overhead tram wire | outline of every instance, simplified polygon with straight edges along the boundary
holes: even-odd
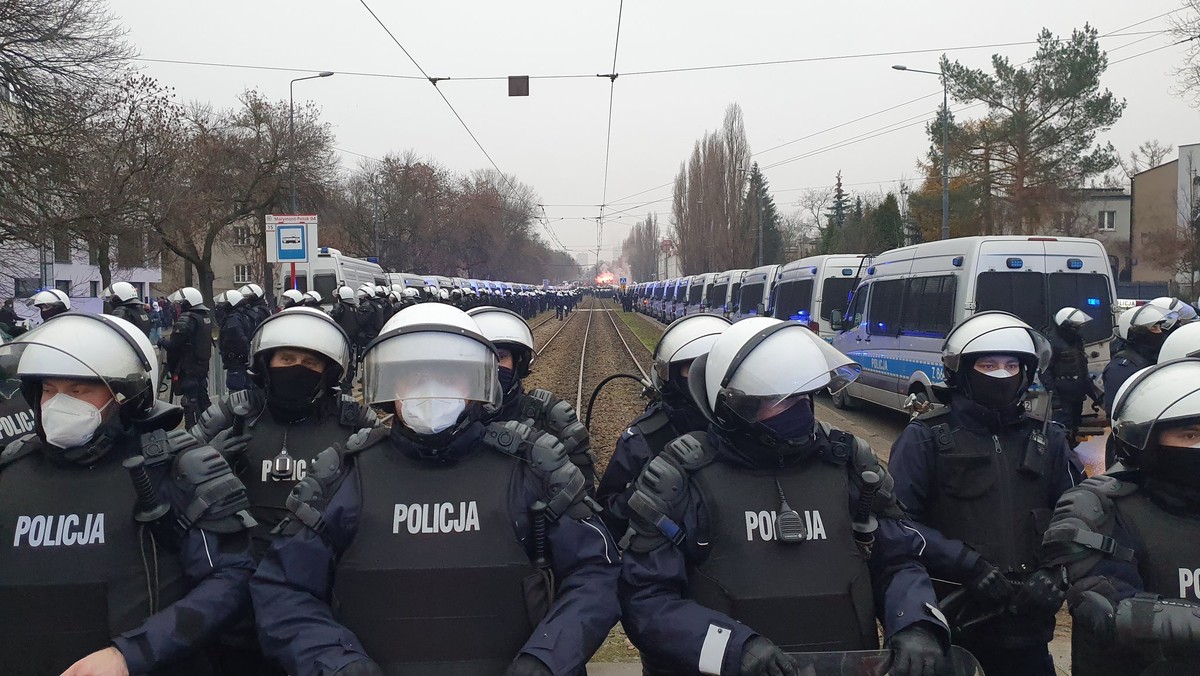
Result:
[[[600,215],[597,221],[597,260],[599,260],[599,253],[603,242],[604,214],[607,197],[608,176],[610,163],[611,144],[612,118],[615,90],[615,82],[618,76],[617,67],[621,25],[623,13],[623,0],[620,0],[619,4],[617,22],[614,43],[613,60],[608,77],[610,81],[610,88],[606,132],[606,146],[603,175],[602,194],[600,209]]]

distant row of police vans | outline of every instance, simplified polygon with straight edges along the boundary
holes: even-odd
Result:
[[[1094,319],[1082,327],[1091,371],[1097,376],[1109,360],[1109,345],[1114,331],[1116,290],[1106,251],[1095,239],[1058,237],[985,236],[941,240],[890,250],[876,256],[844,254],[814,256],[786,263],[636,284],[637,309],[666,323],[690,314],[713,311],[736,321],[757,315],[800,321],[862,366],[862,376],[834,397],[834,404],[846,408],[859,398],[900,410],[912,394],[929,395],[930,386],[942,380],[941,348],[949,329],[973,313],[998,309],[1014,314],[1038,330],[1049,331],[1055,311],[1070,305],[1083,310]]]
[[[311,289],[320,294],[326,307],[333,302],[337,287],[346,286],[356,290],[361,284],[369,283],[379,286],[400,284],[407,288],[439,290],[472,289],[477,293],[482,290],[494,295],[505,295],[536,290],[542,287],[528,284],[499,281],[471,279],[438,275],[422,275],[411,273],[387,273],[376,263],[344,255],[337,248],[321,247],[311,265],[311,270],[297,269],[296,287],[303,293]],[[276,289],[276,297],[284,290],[293,288],[291,275],[284,273]]]

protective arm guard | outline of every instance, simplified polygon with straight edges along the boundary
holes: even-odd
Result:
[[[570,460],[582,470],[588,483],[589,494],[594,493],[595,474],[594,469],[594,457],[590,449],[590,433],[579,419],[577,412],[570,403],[557,397],[550,391],[543,389],[535,389],[527,393],[528,402],[523,414],[528,420],[526,424],[543,429],[556,437],[563,445]]]
[[[1130,494],[1137,485],[1124,483],[1111,476],[1096,476],[1085,481],[1077,487],[1064,493],[1057,503],[1050,525],[1043,538],[1043,557],[1046,565],[1064,565],[1072,581],[1082,579],[1102,560],[1107,558],[1124,565],[1132,566],[1136,565],[1135,551],[1122,545],[1112,537],[1115,525],[1113,497]]]
[[[702,466],[710,457],[699,437],[688,434],[680,437],[667,444],[662,454],[652,459],[634,482],[634,490],[629,499],[630,527],[621,542],[621,547],[642,553],[651,551],[668,542],[680,547],[688,536],[682,524],[684,509],[687,503],[689,488],[688,473]]]
[[[870,446],[863,440],[855,436],[848,435],[852,441],[848,442],[851,451],[848,466],[851,481],[860,495],[869,495],[870,514],[895,519],[908,518],[896,496],[894,479]],[[872,472],[878,479],[873,482],[866,481]]]
[[[1200,605],[1177,599],[1164,599],[1155,595],[1143,594],[1121,600],[1114,606],[1110,600],[1095,590],[1083,593],[1072,611],[1075,620],[1104,639],[1113,640],[1127,648],[1136,648],[1150,642],[1164,647],[1194,651],[1200,650]]]
[[[232,428],[238,420],[254,419],[261,413],[265,404],[265,398],[260,390],[250,389],[230,393],[220,398],[201,414],[199,420],[187,432],[201,443],[209,443],[222,431]]]
[[[245,487],[235,475],[226,460],[213,448],[205,446],[187,450],[177,456],[173,470],[173,476],[187,504],[177,510],[177,521],[182,531],[186,532],[194,526],[218,534],[233,533],[253,527],[257,523],[249,513],[249,503]]]

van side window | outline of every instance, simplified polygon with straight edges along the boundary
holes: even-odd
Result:
[[[1094,320],[1081,326],[1080,333],[1086,344],[1107,340],[1112,336],[1113,324],[1112,303],[1108,277],[1097,274],[1063,273],[1056,272],[1048,275],[1048,324],[1052,321],[1054,313],[1064,307],[1075,307],[1082,310]]]
[[[1045,276],[1038,272],[1008,272],[989,271],[978,274],[976,285],[976,312],[991,310],[999,310],[1012,313],[1038,331],[1048,326],[1048,313],[1046,301]]]
[[[871,284],[863,284],[858,287],[853,294],[843,320],[843,330],[849,330],[852,328],[856,328],[861,324],[870,293]]]
[[[873,282],[872,300],[867,309],[867,324],[868,332],[873,335],[898,336],[900,332],[900,324],[902,305],[906,282],[902,279]]]
[[[953,315],[956,285],[955,275],[939,275],[907,279],[900,328],[900,332],[907,335],[944,338],[953,326]]]
[[[822,319],[829,320],[833,310],[844,310],[849,300],[849,296],[860,280],[856,277],[827,277],[823,283],[820,314]]]

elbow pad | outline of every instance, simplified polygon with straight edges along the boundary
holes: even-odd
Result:
[[[1150,641],[1178,648],[1200,648],[1200,606],[1186,601],[1159,598],[1154,596],[1140,595],[1119,601],[1113,614],[1114,636],[1118,643],[1131,647]]]
[[[176,460],[174,476],[187,499],[187,504],[178,514],[179,525],[185,530],[195,526],[217,533],[233,533],[250,528],[258,523],[248,514],[249,503],[245,487],[233,473],[228,463],[215,449],[205,446],[183,452]]]

